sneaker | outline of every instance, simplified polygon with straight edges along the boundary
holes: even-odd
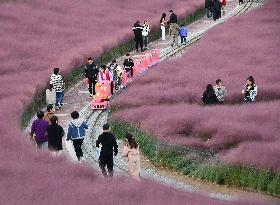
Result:
[[[55,110],[59,110],[61,108],[59,106],[55,106]]]
[[[93,98],[93,95],[90,95],[89,98]]]

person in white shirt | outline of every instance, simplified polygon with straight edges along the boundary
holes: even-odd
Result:
[[[148,49],[147,45],[148,43],[148,37],[150,30],[149,24],[148,23],[146,19],[144,22],[142,34],[144,43],[144,49]]]
[[[56,98],[56,93],[54,89],[53,90],[53,85],[51,84],[49,84],[49,86],[46,91],[46,104],[48,105],[52,104],[51,105],[55,106]]]

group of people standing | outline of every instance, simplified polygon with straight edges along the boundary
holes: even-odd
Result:
[[[160,24],[162,36],[162,40],[166,40],[166,28],[169,24],[169,35],[172,36],[173,40],[172,45],[171,43],[172,48],[174,46],[178,46],[178,36],[180,36],[181,40],[181,45],[186,45],[186,39],[188,35],[188,30],[186,26],[182,24],[181,24],[179,28],[178,22],[178,18],[176,14],[175,14],[173,10],[171,10],[169,11],[170,15],[169,20],[166,20],[166,13],[163,13],[160,20]]]
[[[150,32],[150,27],[147,21],[148,20],[145,20],[143,25],[140,24],[140,21],[136,21],[132,29],[133,29],[134,34],[135,38],[136,48],[137,53],[139,50],[139,45],[141,49],[141,52],[144,52],[145,49],[149,49],[148,46],[148,36]]]
[[[203,92],[202,101],[205,105],[218,104],[223,104],[227,95],[227,93],[226,89],[222,84],[221,78],[216,80],[216,84],[213,88],[212,84],[208,84],[206,87],[206,90]],[[242,90],[243,98],[245,102],[255,102],[257,94],[257,86],[253,77],[251,76],[249,76],[246,81],[246,84]]]
[[[95,86],[97,82],[102,83],[102,81],[111,81],[111,93],[113,94],[115,90],[117,90],[122,87],[122,78],[124,74],[124,73],[130,77],[133,77],[133,69],[134,63],[132,59],[131,60],[130,55],[131,54],[127,53],[122,66],[119,65],[116,60],[112,61],[109,66],[103,65],[100,66],[100,68],[95,64],[92,57],[88,57],[88,62],[86,66],[84,66],[84,72],[85,76],[87,79],[88,89],[90,94],[89,98],[93,98],[95,95]]]
[[[207,10],[207,16],[210,20],[212,17],[214,21],[215,21],[220,18],[221,18],[222,14],[225,15],[225,7],[227,3],[226,0],[205,0],[205,7]]]

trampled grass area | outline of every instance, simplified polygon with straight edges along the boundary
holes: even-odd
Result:
[[[112,132],[120,139],[124,138],[125,133],[130,132],[136,137],[138,142],[139,142],[140,148],[143,153],[154,165],[163,167],[181,173],[190,177],[222,185],[227,185],[244,189],[249,190],[257,191],[279,197],[280,195],[280,173],[272,170],[268,170],[251,167],[227,165],[218,162],[210,165],[208,164],[198,162],[187,158],[177,151],[165,149],[160,151],[157,147],[157,142],[155,138],[140,131],[140,130],[133,126],[119,122],[114,121],[112,124]]]
[[[121,44],[107,52],[100,55],[99,59],[95,59],[96,64],[99,65],[106,64],[110,62],[114,59],[116,59],[135,49],[135,43],[133,39],[131,39],[126,42],[121,43]],[[21,122],[22,128],[26,127],[36,112],[41,109],[45,106],[45,90],[39,91],[34,95],[33,100],[27,107],[21,118]],[[75,84],[82,80],[84,77],[84,69],[82,64],[80,67],[72,69],[72,73],[71,71],[64,79],[66,85],[66,91]],[[183,24],[188,25],[201,18],[205,13],[205,9],[199,9],[192,14],[187,16],[184,18],[179,20],[179,24]],[[161,37],[161,30],[158,28],[152,28],[149,37],[149,41],[155,41]]]

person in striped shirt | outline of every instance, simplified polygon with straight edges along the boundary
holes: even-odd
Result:
[[[64,95],[65,84],[61,75],[60,76],[60,72],[59,68],[54,68],[53,70],[53,74],[51,75],[51,79],[50,84],[52,84],[54,89],[56,93],[56,97],[55,108],[56,110],[60,109],[63,105],[63,101]]]

